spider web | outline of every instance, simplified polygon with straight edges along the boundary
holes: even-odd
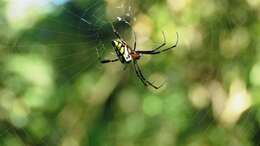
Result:
[[[122,13],[122,17],[118,15],[110,20],[107,19],[105,15],[105,2],[101,0],[96,1],[90,1],[82,2],[66,1],[62,5],[60,1],[48,1],[49,5],[53,7],[54,11],[48,16],[43,19],[42,22],[38,22],[34,28],[29,31],[22,32],[20,36],[15,39],[14,42],[10,42],[11,46],[9,50],[10,53],[15,52],[33,52],[38,50],[31,48],[27,48],[31,42],[26,42],[34,36],[35,43],[42,44],[49,47],[53,47],[53,50],[45,50],[47,55],[52,51],[61,51],[57,52],[50,53],[55,61],[59,65],[58,61],[63,61],[65,62],[72,58],[76,59],[70,65],[64,64],[65,66],[58,67],[61,73],[68,74],[64,76],[65,78],[72,79],[73,74],[82,72],[92,65],[98,61],[97,52],[102,55],[105,51],[103,50],[108,44],[110,48],[110,44],[112,38],[111,34],[112,31],[108,32],[107,30],[111,27],[111,23],[119,20],[128,19],[132,17],[131,10],[131,6],[127,5],[132,1],[123,1],[114,8],[115,9],[123,11],[128,10],[124,13]],[[82,62],[87,63],[85,69],[81,67]],[[108,41],[109,43],[103,43]],[[76,69],[70,69],[74,67]],[[126,4],[126,6],[122,5]]]
[[[186,5],[192,5],[184,10],[182,2],[174,0],[174,14],[169,16],[165,3],[159,4],[154,0],[151,6],[139,3],[138,10],[146,12],[147,7],[151,8],[147,11],[155,20],[153,30],[160,34],[162,30],[166,30],[167,44],[175,39],[176,30],[180,35],[180,46],[174,52],[174,58],[171,53],[151,58],[144,58],[145,74],[161,71],[163,75],[155,74],[155,79],[162,80],[161,76],[165,77],[168,85],[162,89],[163,92],[144,90],[139,81],[131,82],[127,71],[123,71],[117,64],[101,66],[98,57],[114,57],[110,42],[114,37],[110,23],[115,22],[117,28],[131,44],[131,33],[123,31],[126,29],[130,31],[129,26],[117,21],[125,18],[130,23],[135,21],[134,8],[138,6],[131,0],[115,3],[106,11],[112,1],[87,1],[73,0],[61,1],[47,1],[53,10],[31,28],[20,32],[15,38],[10,37],[6,40],[2,40],[7,56],[1,56],[1,68],[6,69],[0,71],[1,76],[0,91],[1,99],[0,110],[0,145],[16,146],[23,145],[69,145],[73,146],[84,145],[205,145],[255,145],[259,145],[259,118],[257,118],[258,110],[246,100],[248,91],[253,96],[253,85],[247,79],[251,67],[255,65],[253,49],[240,54],[233,46],[240,47],[231,42],[238,38],[240,45],[247,44],[254,48],[254,40],[248,41],[248,36],[253,37],[245,29],[254,21],[245,23],[241,17],[235,12],[227,14],[228,10],[235,8],[246,11],[247,16],[253,17],[251,12],[247,12],[247,5],[237,6],[239,2],[227,1],[213,2],[206,0],[202,3],[206,2],[209,7],[215,2],[215,6],[202,12],[203,5],[186,1]],[[159,38],[152,38],[157,43],[141,46],[147,48],[158,45],[161,39],[161,35],[154,35]],[[236,122],[226,115],[234,115],[235,112],[240,114]],[[141,26],[143,32],[148,31],[137,22],[135,27],[137,31]],[[239,108],[234,111],[232,103],[238,103]],[[139,16],[145,23],[149,23],[147,17]],[[168,0],[167,5],[172,4],[172,0]],[[189,7],[195,7],[191,13]],[[173,22],[168,26],[168,21]],[[251,56],[249,59],[243,56]],[[44,74],[49,74],[50,78]]]
[[[46,127],[46,132],[41,132],[45,135],[37,135],[37,131],[44,127],[46,124],[59,118],[58,114],[48,121],[45,121],[44,114],[49,111],[58,113],[61,111],[56,111],[57,107],[66,105],[70,100],[75,101],[79,99],[69,99],[69,96],[77,96],[75,95],[69,95],[70,90],[76,90],[69,87],[80,80],[91,76],[95,76],[94,72],[100,74],[102,72],[100,69],[98,54],[102,55],[105,54],[105,48],[111,48],[110,44],[111,40],[114,36],[112,31],[111,24],[122,19],[132,19],[132,14],[131,9],[130,0],[120,2],[113,8],[118,11],[122,11],[122,15],[116,15],[113,19],[109,20],[106,15],[106,2],[101,0],[93,1],[53,1],[49,0],[48,4],[52,11],[45,17],[39,21],[30,29],[22,31],[14,39],[6,40],[7,43],[3,43],[8,55],[4,58],[10,62],[7,66],[11,66],[18,62],[24,62],[25,68],[28,64],[27,59],[35,60],[36,66],[32,65],[32,72],[27,72],[34,76],[33,67],[37,67],[41,65],[47,65],[36,58],[40,57],[45,60],[51,60],[47,64],[52,62],[56,72],[55,84],[56,88],[48,87],[38,87],[47,90],[56,90],[56,92],[48,91],[52,93],[48,95],[35,94],[31,96],[39,96],[41,102],[51,102],[51,98],[64,95],[64,99],[57,99],[60,105],[49,106],[50,109],[46,109],[41,105],[37,105],[36,101],[18,101],[22,103],[31,102],[30,108],[40,109],[42,115],[36,115],[33,111],[29,117],[27,111],[20,115],[15,115],[17,119],[11,117],[7,118],[5,122],[1,122],[4,129],[1,128],[0,137],[7,141],[1,141],[0,145],[21,145],[23,142],[31,145],[56,145],[60,144],[63,137],[78,128],[77,123],[80,119],[75,119],[74,123],[65,131],[57,126],[55,131],[47,131],[51,129]],[[39,129],[35,129],[24,123],[30,123],[39,124]],[[79,117],[84,118],[84,111],[87,110],[83,108]],[[22,70],[10,70],[7,72],[17,72],[21,74]],[[9,95],[6,95],[7,103],[15,99],[9,99]],[[51,132],[52,137],[47,138],[45,134]],[[21,96],[28,96],[23,94],[29,91],[20,91]],[[2,74],[8,78],[14,78],[8,76],[8,74]],[[53,83],[48,83],[47,86],[53,86]],[[41,54],[41,56],[35,56],[35,54]],[[17,84],[25,83],[22,81]],[[63,117],[61,120],[67,119]],[[35,137],[31,136],[35,133]],[[42,120],[37,120],[38,117]],[[50,68],[44,68],[48,70]],[[44,72],[48,74],[50,72]],[[23,106],[18,108],[23,108]]]

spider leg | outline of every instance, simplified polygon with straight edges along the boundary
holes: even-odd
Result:
[[[108,63],[115,62],[119,60],[118,58],[114,59],[109,59],[101,60],[101,57],[99,53],[97,47],[96,49],[98,58],[100,61],[100,63]]]
[[[134,70],[137,76],[144,85],[145,86],[147,86],[147,84],[144,80],[143,78],[138,71],[137,67],[136,66],[136,62],[133,62]]]
[[[119,33],[115,28],[113,23],[111,23],[112,28],[114,33],[117,38],[121,39],[121,35],[120,37]]]
[[[146,84],[147,86],[147,84],[151,86],[156,89],[158,89],[162,87],[164,85],[162,84],[159,86],[157,86],[155,85],[145,78],[137,62],[135,60],[134,64],[136,68],[136,69],[140,76],[143,82],[147,83]]]
[[[134,37],[134,52],[136,49],[136,35],[135,31],[133,31]]]
[[[132,27],[128,21],[119,17],[118,16],[118,21],[121,22],[123,22],[128,25],[131,29],[133,33],[134,37],[134,49],[133,49],[135,52],[136,48],[136,34]],[[114,32],[117,37],[121,39],[120,35],[119,34],[117,30],[116,32],[116,28],[115,30],[114,26],[112,22],[112,27]]]
[[[154,49],[151,50],[154,51],[155,51],[161,48],[166,45],[166,40],[165,36],[164,31],[162,31],[163,39],[163,43],[159,46]]]
[[[120,59],[116,58],[118,59],[113,59],[101,60],[100,62],[104,64],[105,63],[109,63],[118,61]]]
[[[163,39],[163,43],[157,47],[151,50],[147,51],[136,51],[140,53],[145,52],[143,54],[151,52],[152,53],[158,50],[164,46],[166,45],[166,40],[165,36],[164,31],[162,31]]]
[[[130,27],[133,33],[134,37],[134,47],[133,49],[135,52],[136,48],[136,43],[137,45],[136,40],[136,34],[134,30],[128,21],[124,19],[123,19],[119,21],[122,21]]]
[[[178,43],[179,37],[178,33],[176,31],[177,40],[173,46],[166,48],[162,50],[158,50],[166,44],[164,44],[160,45],[160,46],[152,50],[144,51],[135,51],[142,54],[148,54],[152,55],[161,53],[169,50],[176,47]]]

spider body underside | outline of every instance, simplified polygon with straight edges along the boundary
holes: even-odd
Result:
[[[141,54],[135,51],[133,51],[133,50],[130,46],[129,47],[125,41],[118,39],[114,40],[112,42],[113,49],[114,48],[119,60],[122,64],[127,64],[131,63],[132,60],[136,60],[140,59],[141,55]]]
[[[148,85],[156,89],[158,89],[163,85],[162,83],[159,87],[155,85],[145,78],[137,62],[141,57],[143,55],[153,55],[161,53],[169,50],[176,47],[178,43],[178,33],[176,33],[177,37],[177,40],[174,45],[164,49],[160,49],[166,45],[166,41],[164,33],[163,32],[163,37],[164,41],[162,44],[155,48],[151,50],[145,51],[140,50],[136,50],[136,36],[134,31],[133,30],[134,36],[134,46],[133,48],[128,45],[121,37],[116,29],[115,29],[113,23],[112,25],[113,31],[117,39],[113,40],[112,41],[112,45],[116,53],[117,57],[116,59],[101,60],[101,63],[107,63],[119,61],[123,64],[128,64],[132,63],[133,65],[134,70],[137,76],[145,86],[149,86]],[[131,27],[131,26],[128,22],[127,24]]]

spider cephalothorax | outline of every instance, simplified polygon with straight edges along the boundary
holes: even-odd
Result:
[[[146,79],[143,74],[137,62],[141,57],[142,54],[146,54],[151,55],[158,54],[162,52],[164,52],[176,47],[178,43],[178,33],[176,33],[177,37],[177,40],[175,44],[170,47],[160,50],[160,49],[166,45],[166,41],[164,33],[163,34],[164,42],[159,46],[151,50],[146,51],[136,50],[136,36],[134,32],[134,36],[135,38],[134,43],[134,47],[132,48],[122,39],[117,31],[112,24],[113,31],[117,39],[113,40],[112,41],[112,45],[115,50],[117,57],[116,59],[106,60],[101,60],[101,63],[106,63],[119,61],[123,64],[127,64],[132,63],[134,67],[135,72],[137,76],[142,82],[145,86],[148,86],[149,85],[156,89],[158,89],[163,85],[159,86],[156,86]]]

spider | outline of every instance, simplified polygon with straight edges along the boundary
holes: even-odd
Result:
[[[112,27],[114,35],[117,37],[116,39],[112,40],[112,45],[116,53],[117,57],[118,58],[112,59],[101,60],[100,62],[104,64],[104,63],[108,63],[120,61],[123,64],[127,64],[132,63],[134,68],[134,70],[137,76],[144,85],[144,86],[148,86],[148,85],[156,89],[158,89],[163,86],[163,84],[159,86],[154,85],[154,84],[145,78],[138,64],[138,60],[140,59],[142,55],[154,55],[159,54],[163,52],[169,51],[171,49],[176,47],[178,43],[178,33],[176,32],[177,39],[174,45],[164,49],[160,49],[166,45],[166,41],[164,33],[162,32],[163,37],[164,41],[162,44],[155,48],[151,50],[136,50],[136,35],[134,31],[133,31],[134,37],[134,46],[133,48],[128,45],[120,35],[118,31],[117,31],[112,22]],[[131,28],[133,30],[129,23],[127,23]]]

